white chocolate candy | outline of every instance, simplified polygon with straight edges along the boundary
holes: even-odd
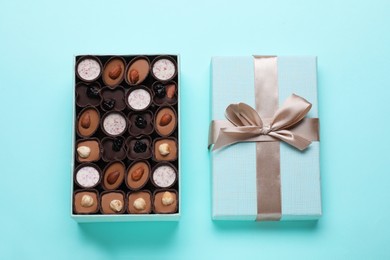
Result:
[[[126,128],[126,124],[127,125],[125,117],[118,113],[111,113],[105,117],[103,123],[103,127],[106,132],[111,135],[116,136],[122,134]]]
[[[167,80],[171,79],[174,75],[176,71],[174,63],[171,60],[162,58],[156,61],[153,65],[152,71],[156,78],[157,78],[160,80]]]
[[[91,166],[86,166],[79,169],[76,174],[76,179],[78,184],[85,188],[89,188],[94,186],[98,183],[100,176],[98,170]]]
[[[130,93],[128,97],[128,103],[130,106],[132,108],[136,110],[142,110],[148,107],[151,102],[151,97],[149,92],[143,89],[136,89]]]
[[[165,188],[170,186],[175,182],[176,178],[176,174],[175,170],[171,167],[167,165],[165,165],[157,167],[153,173],[153,180],[156,185],[160,187]]]
[[[101,69],[100,64],[94,59],[89,58],[85,58],[79,63],[77,67],[77,71],[80,77],[85,80],[90,81],[94,80],[100,75]]]

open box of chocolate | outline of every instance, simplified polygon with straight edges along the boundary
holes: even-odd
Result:
[[[74,114],[72,161],[72,199],[71,214],[74,219],[80,222],[107,221],[165,220],[178,220],[180,215],[180,120],[179,101],[180,97],[179,68],[179,59],[177,55],[82,55],[75,57]]]

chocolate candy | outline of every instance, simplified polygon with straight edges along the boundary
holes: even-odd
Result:
[[[77,132],[80,136],[84,137],[88,137],[94,134],[98,128],[99,127],[100,119],[100,114],[96,108],[92,107],[87,107],[81,111],[77,119]]]
[[[103,118],[102,124],[103,126],[103,130],[107,135],[116,136],[121,135],[125,130],[127,126],[127,121],[124,115],[118,112],[107,113]]]
[[[123,58],[119,57],[112,57],[106,64],[104,69],[103,72],[102,78],[104,83],[108,86],[112,88],[113,88],[119,84],[120,84],[124,77],[125,71],[125,61]]]
[[[97,79],[100,76],[101,72],[101,64],[99,60],[95,57],[89,56],[87,56],[78,61],[78,62],[76,66],[76,73],[79,78],[85,81],[93,81]]]
[[[122,183],[124,179],[125,173],[125,166],[123,162],[119,161],[114,161],[107,165],[103,173],[103,181],[102,179],[103,188],[107,190],[114,190],[118,188]]]
[[[159,57],[154,60],[152,67],[152,72],[155,78],[158,80],[164,81],[172,79],[175,76],[176,72],[176,67],[174,62],[171,58],[167,57]]]
[[[103,148],[102,159],[107,162],[118,160],[124,160],[126,156],[126,149],[124,143],[124,138],[122,137],[110,138],[112,137],[106,137],[102,139],[102,146]]]
[[[75,171],[75,178],[76,182],[80,187],[85,188],[90,188],[94,187],[100,182],[101,174],[99,169],[96,165],[92,164],[81,164]]]

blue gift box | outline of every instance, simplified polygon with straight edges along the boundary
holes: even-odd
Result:
[[[256,142],[241,142],[217,151],[211,152],[212,168],[212,217],[216,220],[256,220],[258,212],[256,177]],[[321,202],[319,152],[319,141],[315,141],[304,151],[298,150],[285,143],[280,142],[280,172],[281,220],[308,220],[317,219],[322,215]],[[254,61],[253,55],[245,57],[212,57],[212,120],[226,120],[224,114],[226,108],[229,104],[243,102],[255,108],[254,80],[255,82]],[[317,88],[317,57],[293,57],[277,56],[277,67],[278,97],[280,104],[293,93],[303,97],[311,103],[312,107],[306,117],[313,118],[318,118]]]

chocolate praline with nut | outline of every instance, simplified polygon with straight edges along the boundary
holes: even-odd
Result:
[[[174,190],[159,190],[154,193],[153,199],[154,197],[153,202],[154,212],[156,213],[160,213],[164,214],[173,213],[177,212],[178,201],[177,200],[177,192]]]
[[[99,205],[98,194],[96,190],[80,190],[82,191],[75,192],[74,197],[74,203],[73,201],[74,208],[73,208],[75,213],[78,214],[89,214],[96,213],[99,209]]]
[[[176,139],[172,138],[163,138],[161,139],[157,139],[155,140],[153,145],[154,147],[154,151],[153,156],[154,154],[154,160],[159,161],[173,161],[177,159],[177,156],[178,152],[177,143]]]
[[[103,82],[108,86],[112,88],[120,84],[122,81],[124,77],[125,71],[125,62],[123,58],[115,56],[108,60],[103,70],[102,79],[103,77]]]
[[[127,194],[128,198],[127,209],[130,214],[147,214],[151,213],[152,208],[151,199],[151,194],[149,191],[143,190],[145,191],[141,191],[130,193]]]
[[[171,107],[161,107],[156,113],[154,125],[156,130],[158,134],[165,137],[170,135],[175,131],[177,124],[177,117],[175,112],[173,108]]]
[[[126,183],[129,189],[133,190],[137,190],[143,188],[148,181],[149,180],[150,172],[150,167],[149,163],[145,160],[140,160],[142,161],[136,161],[128,168],[126,178]]]
[[[98,128],[99,127],[100,119],[100,114],[96,108],[92,107],[85,107],[79,114],[77,118],[77,132],[80,136],[84,137],[88,137],[94,134]]]
[[[124,193],[121,191],[114,191],[112,192],[103,192],[100,199],[101,203],[101,212],[104,214],[122,214],[126,210],[125,197]]]
[[[107,190],[114,190],[118,188],[122,183],[124,179],[125,175],[125,166],[123,162],[119,161],[115,161],[106,166],[106,167],[103,172],[103,181],[102,179],[103,188]]]
[[[142,83],[148,75],[149,73],[150,67],[150,63],[147,57],[141,56],[134,58],[128,65],[126,71],[126,82],[130,85],[137,85]]]
[[[100,159],[101,153],[101,148],[99,140],[96,138],[93,138],[89,139],[82,139],[77,142],[76,147],[76,157],[77,161],[82,162],[92,162],[97,161]]]

